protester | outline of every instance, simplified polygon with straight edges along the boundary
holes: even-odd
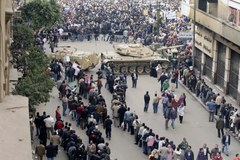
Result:
[[[209,110],[209,122],[214,122],[214,115],[216,108],[216,104],[213,99],[212,100],[207,102],[206,104]]]
[[[224,133],[224,130],[223,132],[224,128],[224,121],[222,117],[223,116],[219,116],[219,117],[216,122],[216,126],[218,133],[218,137],[221,138],[221,133],[223,137]]]
[[[231,140],[231,138],[228,132],[226,132],[224,136],[223,134],[222,141],[222,146],[223,144],[222,150],[228,157],[229,155],[229,148]]]
[[[106,135],[106,138],[110,138],[108,139],[111,140],[111,135],[112,127],[111,129],[112,124],[112,120],[111,120],[109,115],[108,115],[104,122],[104,126]]]
[[[149,93],[148,90],[144,96],[144,112],[148,112],[148,110],[150,99]]]
[[[46,145],[46,156],[48,159],[49,160],[54,160],[54,157],[56,157],[56,148],[52,143],[51,141],[50,143],[47,147]]]
[[[183,103],[181,103],[179,107],[178,106],[177,111],[179,116],[179,120],[180,124],[182,124],[183,118],[185,111],[185,107]]]
[[[158,111],[158,106],[160,99],[157,95],[156,92],[153,99],[153,113],[157,113]]]
[[[45,147],[40,140],[40,144],[37,144],[35,149],[35,153],[38,159],[39,160],[43,160],[43,156],[45,155]]]

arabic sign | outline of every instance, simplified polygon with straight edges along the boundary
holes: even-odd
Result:
[[[195,46],[200,50],[206,54],[211,57],[213,57],[213,33],[203,28],[197,27],[196,26],[195,41]]]

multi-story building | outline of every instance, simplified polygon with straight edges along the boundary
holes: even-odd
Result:
[[[196,26],[195,27],[195,45],[196,51],[194,55],[194,66],[197,70],[201,71],[200,73],[211,80],[213,84],[218,85],[224,92],[226,94],[230,95],[240,103],[240,0],[182,0],[182,13],[192,19],[195,17]]]
[[[11,89],[11,80],[17,80],[17,74],[16,70],[12,69],[9,62],[10,52],[9,48],[11,43],[11,34],[12,36],[11,27],[11,18],[13,14],[12,4],[12,0],[0,0],[0,130],[1,134],[0,139],[1,143],[0,148],[0,159],[7,160],[19,160],[21,159],[28,160],[32,159],[31,148],[30,127],[29,123],[29,119],[28,100],[26,97],[10,95]]]

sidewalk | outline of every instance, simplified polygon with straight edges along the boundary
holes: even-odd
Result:
[[[224,97],[226,100],[226,102],[232,104],[232,106],[238,109],[240,109],[240,107],[237,103],[237,100],[236,100],[230,96],[225,94],[222,89],[218,86],[211,83],[209,79],[207,77],[203,76],[202,78],[203,78],[207,85],[211,87],[213,90],[213,92],[218,93],[223,96],[224,96]]]
[[[225,95],[227,94],[222,93],[224,92],[220,90],[219,87],[211,83],[206,77],[202,77],[208,86],[210,86],[213,90],[213,92],[218,93],[223,96],[225,97],[226,101],[226,103],[231,103],[233,107],[235,107],[239,109],[239,106],[237,104],[236,99],[235,101],[232,97]],[[179,81],[179,84],[191,95],[196,99],[196,102],[197,100],[208,113],[208,109],[207,106],[199,99],[201,98],[196,97],[196,95],[187,88],[182,82],[183,81]],[[237,135],[230,132],[233,138],[237,140],[239,142],[240,142],[240,138]],[[217,116],[215,116],[215,119],[217,119]]]

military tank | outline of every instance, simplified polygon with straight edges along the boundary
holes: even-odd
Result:
[[[170,64],[168,59],[164,58],[160,55],[156,53],[155,53],[149,48],[140,44],[118,44],[113,46],[113,47],[115,51],[113,52],[107,52],[102,54],[104,54],[103,63],[106,65],[113,65],[114,71],[117,74],[121,72],[125,72],[132,73],[136,71],[137,73],[142,74],[148,74],[151,72],[151,68],[155,66],[157,66],[157,64],[161,64],[162,68],[164,69],[168,69]]]
[[[75,48],[74,49],[70,48],[64,48],[60,50],[58,50],[54,53],[48,54],[49,58],[54,59],[60,59],[64,62],[68,62],[71,61],[73,63],[78,63],[81,67],[81,69],[86,70],[94,68],[99,62],[99,55],[96,53],[92,53],[88,52],[80,51]]]

